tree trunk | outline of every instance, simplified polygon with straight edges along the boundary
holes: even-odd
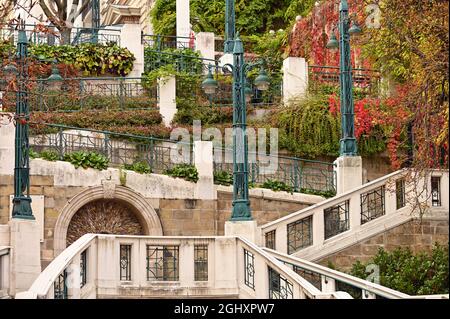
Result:
[[[61,38],[60,40],[62,45],[67,45],[71,44],[71,28],[67,28],[65,27],[60,29]]]

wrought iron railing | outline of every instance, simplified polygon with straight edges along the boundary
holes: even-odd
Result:
[[[33,135],[30,138],[30,145],[34,152],[41,153],[45,151],[54,153],[62,161],[67,153],[68,154],[79,151],[94,152],[104,155],[109,160],[109,164],[113,166],[130,165],[137,163],[146,163],[153,173],[163,173],[167,170],[172,168],[178,164],[193,164],[192,149],[191,144],[185,144],[170,140],[165,140],[152,137],[147,137],[103,131],[83,129],[53,124],[45,124],[56,132],[47,134]]]
[[[323,192],[329,192],[331,196],[336,191],[335,182],[334,163],[309,160],[293,157],[270,155],[263,155],[249,151],[249,182],[258,185],[263,184],[269,180],[282,182],[291,187],[294,192],[306,192],[310,191]],[[214,173],[225,171],[232,174],[233,170],[233,163],[229,160],[225,160],[232,158],[230,149],[225,149],[221,151],[226,155],[221,159],[214,162]]]
[[[196,50],[195,36],[189,37],[171,36],[163,35],[159,35],[141,34],[141,41],[144,46],[151,48],[155,50],[160,51],[168,49],[189,49]]]
[[[59,88],[54,88],[52,83],[45,80],[37,80],[36,84],[29,94],[29,106],[31,112],[37,111],[46,112],[69,112],[87,110],[126,110],[133,109],[138,110],[157,109],[159,99],[157,87],[157,83],[150,83],[141,78],[108,77],[104,78],[77,78],[65,79]]]
[[[51,26],[39,24],[25,24],[25,30],[29,41],[34,44],[59,45],[63,44],[74,45],[85,43],[99,43],[103,44],[110,43],[115,43],[120,46],[121,31],[117,29],[95,28],[87,28],[75,27],[71,28],[68,39],[62,39],[63,35],[55,26]],[[17,42],[18,32],[16,29],[17,25],[10,25],[0,28],[0,39],[5,40],[9,40],[15,43]]]
[[[309,65],[309,85],[311,90],[316,90],[322,85],[339,86],[339,78],[340,68],[337,66],[325,66]],[[353,83],[354,88],[363,89],[361,90],[365,91],[373,92],[379,89],[379,85],[381,77],[379,71],[371,69],[359,68],[352,69]]]

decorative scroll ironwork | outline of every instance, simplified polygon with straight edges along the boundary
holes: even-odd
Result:
[[[299,158],[258,154],[254,152],[249,152],[249,181],[254,184],[262,184],[269,180],[276,180],[284,183],[292,188],[294,192],[303,192],[314,191],[329,192],[332,196],[335,192],[334,163],[307,160]],[[225,159],[232,158],[232,151],[224,148],[222,157],[214,157],[214,172],[226,171],[232,173],[233,166]],[[272,164],[277,163],[276,167]]]
[[[269,299],[293,299],[293,284],[273,269],[270,267],[268,267],[269,287]]]
[[[325,209],[324,210],[325,237],[327,239],[337,235],[348,230],[349,228],[349,200],[346,201]]]
[[[441,182],[441,178],[439,177],[434,176],[432,177],[431,178],[431,188],[432,202],[432,206],[435,207],[441,206],[441,185],[440,187]]]
[[[305,247],[312,245],[312,237],[313,239],[312,232],[313,232],[312,225],[312,216],[309,216],[287,225],[288,254],[292,254]]]
[[[120,46],[121,34],[119,29],[91,28],[73,27],[71,30],[70,37],[66,43],[73,45],[77,45],[85,43],[99,43],[103,44],[114,43]],[[43,44],[52,46],[57,45],[61,45],[61,40],[62,36],[59,30],[54,25],[32,24],[25,24],[25,30],[27,35],[27,39],[33,44]],[[13,41],[15,43],[17,41],[18,36],[15,23],[7,26],[0,29],[0,39]]]
[[[313,285],[317,288],[317,289],[322,290],[322,284],[321,275],[318,273],[308,270],[307,270],[295,265],[291,265],[293,270],[294,271]]]
[[[141,34],[141,41],[144,47],[148,47],[158,51],[169,49],[190,49],[195,50],[196,46],[195,40],[196,42],[195,36],[190,37],[170,36],[163,35],[159,35]]]
[[[119,166],[125,164],[132,164],[138,162],[145,162],[149,167],[153,173],[162,173],[180,163],[188,164],[192,164],[193,159],[192,154],[192,146],[189,144],[179,144],[175,141],[165,140],[150,137],[138,136],[101,131],[80,129],[56,125],[47,125],[51,128],[59,130],[55,133],[38,135],[33,136],[30,140],[30,144],[34,152],[50,151],[58,154],[59,159],[63,160],[65,155],[77,151],[95,152],[103,155],[108,158],[110,164]],[[70,133],[64,130],[72,130]]]
[[[208,281],[208,245],[195,245],[194,248],[194,273],[195,281]]]
[[[67,280],[67,273],[65,269],[57,278],[55,282],[54,283],[54,299],[68,299],[68,292],[66,280]]]
[[[179,246],[155,246],[147,245],[147,280],[152,281],[179,281]]]
[[[134,78],[115,77],[111,78],[65,78],[62,84],[63,90],[52,90],[51,83],[45,80],[37,80],[36,86],[31,92],[29,101],[30,107],[30,111],[51,112],[71,112],[91,110],[157,110],[159,98],[156,82],[150,83],[142,78]]]
[[[131,253],[132,245],[120,245],[120,280],[123,281],[131,281]]]
[[[364,224],[368,222],[384,215],[385,213],[385,187],[384,185],[375,189],[360,195],[361,203],[361,224]]]
[[[244,283],[250,288],[254,290],[255,290],[255,281],[254,283],[255,277],[254,256],[255,255],[245,249],[244,250]]]
[[[86,250],[82,252],[80,256],[80,288],[84,287],[86,285],[87,281],[87,250]]]
[[[396,181],[396,208],[397,210],[402,208],[405,207],[406,203],[406,199],[405,178],[404,180],[403,178]]]
[[[276,248],[276,230],[273,230],[266,233],[265,234],[265,247],[275,250]]]

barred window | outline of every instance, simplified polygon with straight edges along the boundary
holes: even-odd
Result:
[[[265,245],[267,248],[275,250],[276,248],[276,230],[272,230],[272,231],[265,233]]]
[[[385,213],[385,185],[377,188],[371,191],[364,193],[360,195],[361,201],[361,224],[364,224],[375,219],[384,215]]]
[[[400,179],[396,181],[396,206],[397,210],[402,208],[405,207],[406,202],[405,185],[405,181],[404,179]]]
[[[194,265],[195,281],[208,281],[208,245],[195,245],[194,248]]]
[[[325,239],[327,239],[337,235],[348,230],[349,228],[349,200],[346,201],[333,206],[328,208],[324,210],[325,235]]]
[[[54,299],[68,299],[68,292],[66,280],[67,280],[67,273],[65,269],[56,279],[54,283]]]
[[[80,288],[84,287],[87,282],[87,250],[85,250],[81,253],[80,258]]]
[[[431,182],[432,202],[432,206],[435,207],[441,206],[441,189],[440,185],[441,179],[440,177],[431,177]]]
[[[123,281],[131,281],[131,251],[132,245],[120,245],[120,280]]]
[[[244,281],[247,286],[254,290],[255,290],[254,277],[255,273],[254,262],[254,255],[250,252],[245,249],[244,250]]]
[[[293,284],[286,279],[273,269],[270,267],[268,267],[269,287],[269,299],[293,299]]]
[[[294,271],[313,285],[320,290],[322,290],[322,286],[321,275],[318,273],[307,270],[295,265],[292,265],[293,272]]]
[[[179,246],[157,246],[147,245],[147,280],[152,281],[179,281]]]
[[[312,245],[312,216],[307,217],[287,225],[288,241],[288,254],[294,253],[302,248]]]

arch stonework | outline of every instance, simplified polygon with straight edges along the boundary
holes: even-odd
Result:
[[[71,198],[63,208],[58,217],[54,230],[54,256],[59,255],[66,247],[66,238],[69,225],[72,218],[83,206],[93,201],[101,199],[112,199],[124,201],[134,208],[137,213],[144,229],[145,235],[154,236],[162,236],[163,234],[161,222],[156,212],[143,196],[126,187],[113,185],[112,183],[105,183],[101,186],[91,187],[83,191]]]

